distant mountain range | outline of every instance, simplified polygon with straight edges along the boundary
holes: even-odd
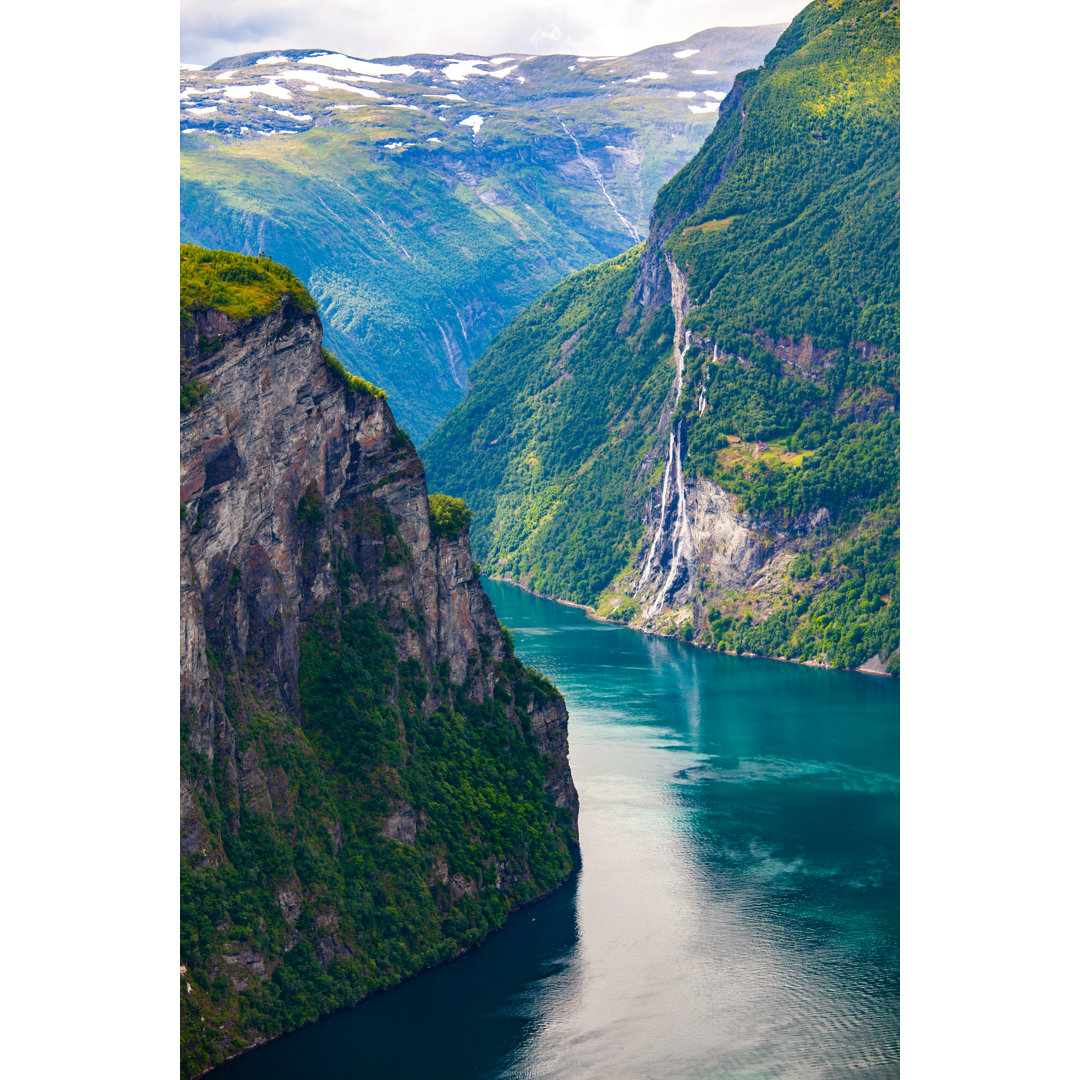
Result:
[[[784,26],[716,28],[624,57],[415,55],[367,60],[314,49],[250,54],[180,71],[181,240],[246,253],[264,252],[289,265],[307,284],[323,311],[327,344],[349,368],[387,389],[399,420],[418,440],[427,436],[465,391],[467,368],[514,315],[562,277],[617,254],[645,237],[651,206],[660,186],[691,158],[714,127],[717,111],[738,72],[759,65]]]

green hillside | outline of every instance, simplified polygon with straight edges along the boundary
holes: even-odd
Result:
[[[857,666],[876,654],[898,671],[899,445],[898,233],[899,229],[899,5],[893,0],[818,0],[798,15],[759,70],[741,73],[700,153],[659,192],[647,243],[615,260],[577,274],[533,304],[495,342],[470,373],[472,388],[422,451],[434,486],[465,498],[474,511],[474,550],[485,570],[653,629],[730,649]],[[740,527],[758,546],[763,564],[744,582],[718,581],[697,550],[690,596],[649,616],[637,587],[664,478],[669,436],[678,433],[689,500],[719,489],[734,498]],[[683,390],[675,401],[674,306],[668,256],[686,281]]]

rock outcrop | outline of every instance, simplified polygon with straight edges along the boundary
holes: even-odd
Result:
[[[334,370],[323,357],[320,320],[286,296],[273,313],[236,323],[217,310],[189,311],[182,336],[182,377],[209,388],[181,421],[181,853],[185,892],[182,921],[184,1074],[191,1075],[245,1048],[474,945],[513,908],[558,886],[570,872],[578,801],[568,766],[566,705],[551,685],[519,663],[476,576],[467,534],[433,536],[423,466],[384,398]],[[288,988],[300,979],[308,1001],[298,1008]],[[516,826],[505,825],[505,810],[520,807]],[[457,801],[454,779],[466,789]]]

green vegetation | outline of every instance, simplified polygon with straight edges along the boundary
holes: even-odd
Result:
[[[340,378],[348,393],[363,393],[371,397],[385,399],[387,396],[385,391],[359,376],[348,372],[338,359],[323,346],[322,355],[329,369]]]
[[[728,110],[696,159],[659,193],[655,210],[657,220],[680,216],[684,228],[673,234],[667,245],[690,275],[693,310],[687,324],[738,355],[757,335],[798,340],[808,334],[819,347],[849,349],[856,341],[871,342],[894,353],[898,348],[899,306],[899,0],[817,0],[798,15],[770,55],[763,71],[742,74],[741,111]],[[720,185],[703,201],[701,192],[720,173],[728,151],[737,144],[739,151]],[[718,232],[696,227],[723,222],[728,225]]]
[[[197,379],[185,377],[181,372],[180,381],[180,414],[185,414],[196,408],[203,398],[210,390],[209,385]]]
[[[209,831],[221,841],[223,858],[217,866],[184,860],[181,876],[181,958],[192,993],[182,985],[182,1075],[190,1077],[256,1036],[286,1031],[476,945],[504,921],[510,909],[558,886],[570,874],[570,822],[543,790],[546,763],[536,749],[525,710],[531,693],[548,696],[556,691],[542,677],[511,659],[497,670],[498,699],[476,705],[440,671],[430,684],[417,661],[399,662],[387,616],[369,604],[326,603],[314,613],[301,638],[300,673],[302,723],[297,725],[260,697],[247,673],[228,677],[225,698],[242,754],[253,749],[271,785],[273,813],[268,800],[232,797],[220,758],[212,763],[182,740],[182,769],[196,787]],[[246,949],[264,957],[272,977],[237,986],[235,969],[216,960]],[[406,807],[416,835],[386,836],[385,822]],[[304,901],[293,912],[279,899],[284,891]],[[218,1025],[234,1033],[230,1045],[219,1045]],[[422,706],[430,693],[441,703],[428,716]],[[310,500],[299,514],[310,521],[315,503]],[[496,874],[512,883],[495,889]]]
[[[429,504],[429,522],[432,534],[436,536],[455,538],[468,533],[472,517],[472,513],[464,500],[442,494],[430,494],[428,498]]]
[[[794,20],[760,70],[741,74],[700,153],[659,192],[647,245],[568,279],[524,311],[471,370],[472,389],[423,448],[430,477],[441,489],[464,496],[475,511],[472,546],[485,572],[504,575],[558,598],[596,604],[611,617],[634,618],[633,604],[612,583],[631,581],[630,569],[642,554],[642,506],[659,490],[667,448],[661,413],[673,383],[673,319],[666,304],[635,302],[645,274],[663,273],[663,248],[687,275],[690,309],[684,322],[695,338],[686,351],[683,392],[671,419],[686,430],[685,473],[718,483],[772,535],[796,535],[793,589],[764,599],[745,590],[705,590],[715,619],[698,623],[695,640],[855,667],[877,651],[886,659],[898,648],[899,464],[898,219],[899,215],[898,4],[893,0],[815,0]]]
[[[245,256],[222,250],[208,250],[192,244],[180,244],[180,302],[182,318],[197,310],[217,309],[236,321],[268,314],[277,308],[286,297],[303,312],[315,312],[315,304],[307,290],[291,270],[265,257]]]
[[[747,605],[734,609],[711,608],[708,617],[713,643],[726,650],[812,661],[827,660],[832,666],[856,667],[875,655],[893,659],[889,666],[891,674],[899,674],[899,558],[899,524],[894,510],[884,515],[867,517],[859,531],[835,542],[814,567],[803,552],[791,564],[791,578],[801,581],[808,579],[806,588],[795,591],[792,599],[761,621],[755,622]]]

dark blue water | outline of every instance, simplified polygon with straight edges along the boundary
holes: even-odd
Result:
[[[230,1063],[214,1074],[223,1078],[378,1080],[437,1077],[449,1080],[594,1080],[897,1077],[899,993],[899,685],[895,681],[758,660],[730,658],[588,620],[580,613],[497,583],[484,583],[502,621],[514,631],[518,656],[546,673],[562,689],[570,710],[571,764],[581,798],[581,871],[558,895],[520,912],[478,952]]]

